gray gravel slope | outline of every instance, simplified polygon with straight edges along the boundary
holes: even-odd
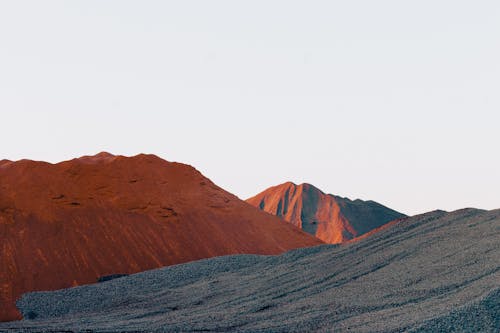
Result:
[[[438,211],[410,218],[392,227],[359,242],[340,246],[328,245],[292,251],[281,256],[263,256],[245,255],[221,257],[141,273],[97,284],[51,292],[26,293],[17,303],[23,315],[34,319],[0,324],[0,331],[16,332],[85,331],[113,332],[122,331],[173,332],[445,332],[500,332],[499,316],[500,288],[500,210],[492,211],[465,209],[449,213]]]

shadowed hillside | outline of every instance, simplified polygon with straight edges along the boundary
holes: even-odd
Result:
[[[362,235],[382,226],[387,223],[405,217],[405,215],[395,211],[373,201],[352,200],[345,198],[324,193],[317,188],[309,184],[298,185],[288,182],[268,189],[257,195],[246,200],[247,202],[271,214],[278,216],[329,244],[342,243]]]
[[[140,155],[133,157],[115,156],[105,153],[54,164],[24,160],[16,162],[0,161],[0,321],[20,318],[13,301],[23,293],[36,290],[52,290],[95,282],[102,276],[135,272],[215,256],[240,253],[277,254],[287,250],[321,244],[319,240],[280,220],[258,210],[218,187],[192,167],[184,164],[167,162],[153,155]]]
[[[0,324],[0,331],[24,332],[66,330],[111,332],[126,331],[171,332],[478,332],[498,332],[500,328],[500,261],[500,210],[492,211],[466,209],[450,213],[438,211],[406,219],[360,241],[343,245],[328,245],[292,251],[279,256],[255,256],[243,255],[215,258],[141,273],[102,283],[53,292],[32,293],[23,296],[18,304],[25,316],[34,320]]]

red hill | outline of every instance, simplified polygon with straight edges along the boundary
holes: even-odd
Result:
[[[20,317],[13,303],[22,293],[38,290],[50,290],[95,282],[98,278],[106,275],[137,272],[163,266],[216,256],[241,253],[276,254],[295,248],[319,245],[320,241],[275,217],[264,213],[218,187],[191,166],[165,161],[153,155],[140,155],[133,157],[115,156],[105,153],[54,164],[24,160],[16,162],[0,161],[0,320],[12,320]]]
[[[247,202],[271,214],[278,216],[309,233],[328,243],[334,244],[348,241],[380,227],[389,222],[405,217],[405,215],[395,211],[373,201],[352,200],[345,198],[324,193],[317,188],[309,184],[297,185],[290,182],[272,187],[247,200]]]

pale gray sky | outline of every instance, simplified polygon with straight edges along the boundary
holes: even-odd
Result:
[[[154,153],[166,159],[192,164],[220,186],[244,198],[283,181],[309,182],[328,192],[352,198],[372,199],[409,214],[440,208],[450,210],[463,207],[500,208],[500,1],[459,1],[455,0],[409,1],[288,1],[41,1],[1,0],[0,5],[0,158],[49,160],[53,162],[105,150],[117,154]]]

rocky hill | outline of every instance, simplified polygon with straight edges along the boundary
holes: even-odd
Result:
[[[277,256],[258,256],[240,255],[215,258],[149,271],[97,284],[51,292],[25,294],[18,303],[23,314],[32,320],[0,324],[0,331],[17,332],[89,331],[124,332],[371,332],[498,332],[500,327],[500,210],[492,211],[465,209],[449,213],[437,211],[406,219],[359,241],[341,245],[328,245],[296,250]]]
[[[303,184],[299,185],[290,182],[272,187],[245,201],[264,211],[277,216],[328,243],[332,244],[343,243],[380,227],[389,222],[406,217],[405,215],[373,201],[352,200],[338,196],[327,194],[310,184]]]
[[[191,166],[168,162],[153,155],[126,157],[102,153],[55,164],[25,160],[15,162],[1,161],[0,167],[0,321],[21,318],[14,305],[15,299],[25,292],[39,290],[52,290],[96,282],[100,277],[115,274],[127,274],[204,258],[230,254],[277,254],[290,249],[318,245],[320,241],[275,217],[260,211],[217,186]]]

